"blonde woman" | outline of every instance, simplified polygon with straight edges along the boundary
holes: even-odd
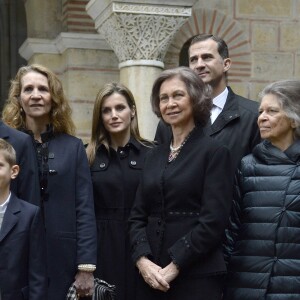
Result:
[[[92,294],[94,285],[93,278],[93,272],[96,266],[96,230],[93,204],[91,179],[85,150],[82,141],[72,136],[74,129],[74,125],[71,119],[71,110],[68,102],[64,94],[62,84],[56,75],[48,69],[40,65],[29,65],[19,69],[15,78],[12,82],[9,93],[9,97],[3,112],[3,120],[10,126],[28,133],[32,137],[36,150],[39,171],[40,189],[40,200],[34,203],[40,205],[46,230],[47,252],[47,267],[49,280],[48,299],[65,300],[69,286],[74,282],[79,296],[87,296]]]

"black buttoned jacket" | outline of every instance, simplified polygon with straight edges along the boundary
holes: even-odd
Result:
[[[229,215],[232,197],[233,175],[229,150],[218,142],[204,135],[202,128],[196,127],[174,161],[168,164],[169,143],[162,144],[149,152],[146,159],[135,201],[129,220],[130,228],[130,237],[133,260],[136,262],[139,257],[146,255],[157,264],[163,267],[167,265],[172,261],[178,265],[180,270],[179,276],[185,276],[201,277],[224,272],[226,271],[222,250],[222,239]]]
[[[119,147],[117,151],[111,149],[109,153],[103,144],[98,148],[94,162],[91,167],[91,173],[93,188],[95,212],[97,223],[98,251],[97,249],[97,268],[95,272],[95,276],[105,280],[117,286],[117,300],[130,299],[134,299],[135,289],[135,269],[131,260],[128,239],[128,228],[127,221],[135,196],[146,154],[152,148],[143,145],[132,137],[125,147]]]

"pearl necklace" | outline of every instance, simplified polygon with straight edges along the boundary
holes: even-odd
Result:
[[[181,143],[178,147],[172,147],[172,144],[170,144],[170,150],[173,152],[178,151],[182,145]]]
[[[169,163],[173,161],[177,157],[181,150],[184,145],[190,136],[193,130],[186,136],[186,137],[182,143],[177,147],[173,147],[172,145],[172,141],[171,140],[170,147],[170,151],[169,155],[168,160]]]

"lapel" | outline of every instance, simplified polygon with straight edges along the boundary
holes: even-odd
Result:
[[[14,227],[18,221],[19,220],[18,213],[21,211],[19,199],[12,193],[12,194],[5,213],[0,232],[0,242],[3,240]]]
[[[229,86],[228,89],[228,94],[224,108],[215,121],[212,125],[206,125],[204,129],[206,135],[210,136],[222,130],[227,124],[236,119],[240,117],[238,102],[235,98],[236,96]]]
[[[1,120],[0,122],[0,138],[5,139],[9,138],[9,130],[7,129],[9,129]]]

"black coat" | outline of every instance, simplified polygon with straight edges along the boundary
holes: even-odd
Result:
[[[234,211],[232,215],[230,229],[227,233],[228,238],[227,251],[231,256],[229,266],[229,274],[226,299],[235,300],[245,299],[250,300],[262,299],[275,300],[289,300],[300,299],[300,287],[299,283],[300,273],[300,141],[296,142],[284,152],[273,146],[269,142],[265,141],[255,147],[252,155],[243,158],[238,176],[239,189],[235,200]]]
[[[27,201],[34,202],[38,202],[40,197],[39,180],[38,175],[38,171],[36,158],[35,151],[31,137],[28,135],[15,129],[9,127],[0,120],[0,138],[4,139],[13,146],[16,152],[17,163],[20,167],[20,172],[16,179],[12,180],[11,185],[11,189],[18,197]]]
[[[45,234],[40,211],[38,207],[19,199],[12,192],[4,217],[0,233],[0,289],[1,293],[0,298],[3,300],[47,300],[47,283],[45,247]]]
[[[235,168],[239,165],[241,158],[252,152],[252,150],[261,140],[257,124],[258,110],[258,103],[237,95],[228,86],[228,91],[229,91],[225,105],[222,111],[212,125],[205,128],[205,134],[219,141],[225,145],[231,150],[233,167]],[[159,143],[169,142],[171,135],[171,131],[170,127],[160,120],[156,133],[155,140]]]
[[[44,211],[46,232],[47,254],[47,268],[49,279],[48,300],[65,300],[67,292],[70,286],[75,280],[75,276],[78,264],[96,264],[96,228],[94,210],[92,185],[89,167],[85,150],[82,141],[76,137],[65,134],[59,134],[51,136],[48,142],[48,164],[49,168],[48,181],[48,186],[46,192],[47,196],[44,201]]]
[[[115,284],[117,288],[117,300],[135,300],[135,269],[131,259],[128,238],[128,226],[127,221],[135,196],[146,154],[151,148],[144,146],[132,138],[128,144],[124,147],[118,148],[117,152],[110,148],[110,155],[103,144],[98,149],[95,160],[91,168],[94,195],[95,211],[97,225],[98,243],[97,268],[95,276],[105,280],[111,284]]]
[[[135,263],[139,257],[145,255],[157,264],[163,267],[173,261],[179,266],[180,272],[178,278],[182,279],[191,277],[198,278],[225,272],[226,268],[222,251],[222,239],[230,211],[233,180],[229,150],[216,141],[204,135],[202,129],[196,127],[175,160],[168,164],[169,144],[163,144],[152,150],[147,156],[135,202],[130,218],[130,236],[133,259]],[[155,292],[149,291],[149,296],[144,295],[139,299],[155,299]],[[186,291],[187,299],[193,299],[190,291]]]

